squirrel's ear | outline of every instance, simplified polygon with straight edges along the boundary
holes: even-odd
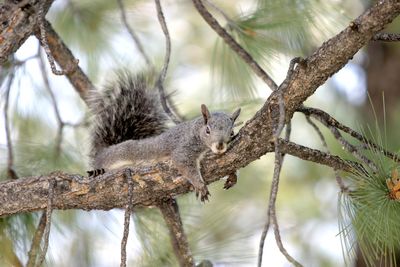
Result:
[[[206,125],[210,117],[210,113],[207,107],[205,106],[207,105],[202,104],[201,107],[201,112],[203,116],[204,120],[204,122]]]
[[[236,120],[240,113],[241,112],[241,108],[239,108],[232,114],[231,118],[233,122]]]

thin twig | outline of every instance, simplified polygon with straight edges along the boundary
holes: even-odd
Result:
[[[233,20],[219,7],[214,3],[213,2],[208,0],[204,0],[204,2],[215,10],[223,16],[226,21],[230,24],[233,24]]]
[[[69,67],[69,68],[62,70],[57,70],[55,63],[55,60],[52,54],[47,41],[46,32],[46,28],[45,26],[46,24],[44,8],[46,4],[46,1],[42,1],[42,3],[39,7],[38,14],[38,23],[40,31],[40,35],[41,43],[46,53],[49,62],[51,67],[52,72],[56,75],[63,75],[71,73],[75,71],[78,65],[79,61],[75,60]]]
[[[28,253],[28,261],[26,265],[26,267],[34,267],[37,260],[37,257],[40,250],[40,244],[43,237],[44,230],[46,225],[46,212],[44,211],[41,216],[38,226],[36,229],[32,242],[30,250]]]
[[[286,258],[287,260],[295,266],[298,267],[302,267],[303,265],[301,264],[292,257],[287,251],[283,245],[280,234],[279,227],[277,220],[276,214],[276,210],[275,205],[271,211],[271,214],[270,214],[273,227],[274,231],[275,239],[278,247],[281,252]]]
[[[298,63],[299,58],[294,58],[290,63],[286,78],[279,87],[277,91],[278,95],[279,107],[279,117],[278,124],[273,134],[275,152],[274,171],[271,186],[267,216],[267,218],[261,237],[259,246],[258,259],[258,266],[261,267],[262,265],[263,250],[266,237],[271,223],[273,225],[276,242],[281,252],[286,258],[290,262],[296,266],[303,266],[297,262],[294,258],[290,256],[284,247],[282,243],[279,231],[279,227],[276,216],[276,200],[278,192],[280,172],[282,167],[283,161],[283,155],[280,151],[279,146],[279,137],[282,131],[285,124],[285,109],[283,96],[282,94],[289,84],[288,82],[293,74],[293,71],[296,63]],[[286,130],[285,138],[287,142],[290,137],[291,126],[289,125]]]
[[[165,93],[164,84],[169,64],[171,52],[171,42],[169,33],[168,29],[162,9],[161,4],[159,0],[155,0],[157,15],[159,22],[165,37],[166,45],[166,50],[163,67],[158,78],[156,86],[157,86],[159,92],[160,98],[161,103],[164,110],[167,114],[173,121],[176,125],[183,121],[182,120],[179,115],[173,112],[170,108],[171,105],[168,100],[169,100]]]
[[[394,33],[378,33],[374,35],[371,40],[374,41],[394,42],[396,42],[400,41],[400,34]]]
[[[15,67],[11,65],[11,68],[8,79],[8,82],[6,86],[6,91],[5,100],[4,111],[5,129],[6,133],[7,149],[8,153],[7,162],[7,174],[9,178],[14,179],[18,179],[18,175],[14,169],[13,145],[12,147],[11,135],[10,126],[8,115],[8,110],[9,106],[10,98],[11,87],[15,76]]]
[[[346,133],[355,138],[361,142],[367,145],[362,147],[376,151],[381,153],[395,162],[400,163],[400,156],[393,153],[376,144],[361,134],[346,126],[342,124],[330,115],[322,110],[303,106],[302,106],[296,110],[306,115],[309,115],[315,118],[321,122],[325,125],[328,125],[336,128]]]
[[[325,148],[326,152],[330,154],[330,153],[326,140],[318,126],[312,121],[310,117],[306,115],[306,119],[307,121],[312,127],[316,132],[320,139],[324,148]],[[341,191],[342,192],[347,192],[348,190],[348,189],[345,185],[343,180],[339,173],[338,169],[334,168],[333,168],[335,176],[337,183],[338,184]]]
[[[168,228],[169,229],[170,237],[175,254],[178,259],[180,266],[186,266],[184,267],[194,266],[194,261],[188,242],[187,237],[184,231],[183,226],[181,219],[177,202],[173,199],[166,200],[168,201],[163,201],[158,205],[161,212]]]
[[[335,137],[343,147],[345,149],[349,152],[356,158],[365,164],[370,167],[370,169],[376,172],[378,168],[374,162],[373,162],[361,153],[357,148],[357,147],[351,144],[346,140],[344,139],[337,128],[330,126],[326,125]]]
[[[43,248],[39,256],[39,259],[36,266],[38,267],[41,266],[45,258],[47,251],[48,247],[50,230],[51,222],[51,217],[53,209],[52,206],[54,194],[55,181],[56,180],[53,179],[49,180],[49,182],[48,195],[46,213],[46,222],[44,232],[44,243]]]
[[[44,25],[46,32],[47,40],[47,44],[51,51],[51,55],[55,58],[59,66],[63,69],[71,69],[72,65],[76,66],[73,72],[69,73],[66,73],[66,76],[74,88],[79,94],[81,98],[85,101],[87,105],[90,105],[90,97],[93,93],[98,91],[77,63],[78,61],[73,55],[69,48],[65,44],[49,22],[45,20]],[[41,38],[41,34],[40,30],[36,30],[35,35],[40,42],[43,47],[44,45],[43,41]]]
[[[50,96],[58,126],[58,128],[56,138],[56,155],[58,156],[60,155],[62,138],[63,136],[63,129],[65,125],[65,124],[62,119],[61,116],[57,103],[57,101],[53,92],[50,86],[49,80],[47,74],[45,66],[45,63],[43,59],[40,46],[39,46],[38,50],[39,58],[39,66],[41,71],[42,77],[44,84],[45,87]]]
[[[133,195],[133,185],[132,174],[130,169],[126,169],[125,172],[125,176],[127,180],[128,186],[128,199],[127,204],[125,209],[124,222],[124,226],[123,237],[121,243],[121,261],[120,266],[122,267],[126,267],[126,260],[127,262],[126,253],[126,248],[128,240],[129,230],[131,211],[132,213],[133,207],[132,201]]]
[[[154,68],[150,60],[150,59],[146,53],[141,42],[139,38],[135,32],[129,25],[128,21],[127,21],[125,9],[123,4],[123,0],[117,0],[117,2],[119,6],[121,14],[121,18],[124,25],[134,42],[137,48],[144,59],[149,68],[152,69]]]
[[[192,0],[195,6],[195,7],[203,18],[211,27],[225,42],[230,48],[238,54],[238,56],[242,58],[256,74],[259,77],[269,86],[271,90],[275,91],[278,87],[277,85],[273,80],[260,66],[246,50],[224,29],[212,15],[204,6],[201,0]]]
[[[338,128],[353,135],[352,133],[356,133],[355,137],[356,136],[360,136],[365,140],[369,141],[361,135],[352,130],[346,126],[343,125],[338,122],[329,115],[327,116],[329,117],[323,116],[324,112],[319,110],[307,108],[303,106],[297,110],[307,115],[311,115],[317,119],[328,128],[343,147],[345,149],[349,152],[355,157],[362,162],[368,166],[374,171],[378,171],[378,167],[370,160],[360,152],[358,148],[354,145],[350,144],[348,141],[343,138],[338,129]],[[380,148],[379,146],[375,145],[376,146]],[[318,111],[318,113],[315,112]],[[314,114],[320,114],[319,115]]]

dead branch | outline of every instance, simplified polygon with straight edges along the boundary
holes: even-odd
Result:
[[[181,117],[174,111],[169,107],[173,107],[169,100],[170,98],[165,94],[165,90],[164,85],[165,80],[169,64],[171,52],[171,42],[169,33],[165,18],[162,9],[161,4],[159,0],[155,0],[157,15],[159,22],[165,37],[166,45],[166,51],[163,66],[156,83],[160,97],[160,101],[164,110],[167,114],[172,120],[176,125],[183,121]]]
[[[130,27],[126,17],[126,13],[125,8],[123,2],[123,0],[117,0],[121,14],[121,18],[124,25],[135,44],[140,54],[141,54],[145,61],[148,66],[152,69],[154,68],[150,60],[150,59],[146,53],[141,42],[139,38],[133,29]]]
[[[175,199],[167,199],[169,200],[162,201],[158,206],[162,214],[170,233],[170,237],[175,254],[178,259],[179,263],[181,267],[194,267],[194,261],[187,239],[186,235],[184,231],[178,205]]]
[[[39,59],[39,67],[41,71],[43,81],[45,89],[49,93],[51,101],[54,111],[58,127],[56,138],[56,146],[55,152],[56,150],[56,155],[59,156],[61,151],[61,146],[63,134],[63,129],[65,125],[65,124],[62,119],[61,116],[58,106],[57,101],[50,85],[47,72],[46,73],[45,63],[43,59],[40,47],[40,45],[38,49]]]
[[[400,34],[394,33],[377,33],[377,34],[373,36],[372,41],[377,41],[392,42],[396,42],[400,41]]]
[[[47,198],[46,213],[45,211],[46,217],[46,221],[43,236],[44,234],[43,241],[44,243],[39,255],[37,265],[34,265],[40,267],[42,264],[45,258],[47,251],[48,247],[50,230],[51,226],[51,216],[53,211],[53,207],[54,189],[55,183],[56,183],[54,179],[50,179],[48,183],[48,193]]]
[[[269,199],[267,218],[261,236],[258,255],[258,266],[261,267],[262,263],[263,250],[266,237],[271,223],[273,225],[276,242],[281,252],[286,258],[290,262],[296,266],[302,266],[294,258],[290,256],[284,247],[281,240],[276,214],[276,200],[278,192],[280,175],[285,154],[280,151],[279,142],[279,137],[285,125],[285,108],[282,94],[287,87],[292,76],[295,65],[300,59],[295,57],[290,63],[286,78],[279,87],[277,91],[278,95],[278,104],[279,108],[278,110],[279,114],[277,123],[273,135],[273,140],[275,151],[274,169]],[[286,133],[286,141],[288,141],[290,137],[290,127],[288,127]]]
[[[364,144],[364,148],[372,150],[381,153],[395,162],[400,163],[400,157],[393,153],[376,144],[361,134],[347,126],[346,126],[339,122],[334,118],[330,115],[322,110],[303,106],[302,106],[297,110],[307,116],[311,116],[315,118],[324,124],[338,129],[348,134]]]
[[[46,212],[43,212],[40,218],[39,223],[34,234],[34,236],[32,240],[31,247],[28,253],[28,261],[26,265],[26,267],[34,267],[37,260],[38,255],[40,248],[40,246],[45,228],[46,224]]]
[[[6,90],[5,94],[4,115],[5,127],[7,146],[7,174],[9,178],[14,179],[18,179],[18,175],[14,169],[14,164],[13,147],[11,137],[10,124],[9,120],[8,113],[10,98],[11,87],[13,83],[15,72],[15,68],[16,67],[12,66],[8,78],[8,82],[7,82],[5,90]]]
[[[43,14],[47,13],[47,12],[54,0],[44,0],[40,1],[30,0],[28,1],[14,1],[15,4],[10,1],[0,4],[0,63],[4,63],[12,53],[14,53],[36,29],[39,19],[38,11],[41,5]]]
[[[327,143],[324,136],[318,126],[312,121],[310,117],[306,115],[306,119],[308,123],[309,124],[310,124],[315,131],[319,137],[326,152],[329,153],[330,153]],[[338,170],[337,169],[333,169],[334,171],[336,180],[341,190],[341,192],[346,192],[347,190],[347,188],[344,183],[343,180],[340,175]]]
[[[55,60],[52,54],[47,41],[45,22],[46,22],[45,17],[46,12],[45,8],[46,2],[43,1],[41,5],[39,7],[38,14],[39,20],[38,22],[40,34],[40,41],[44,49],[52,71],[55,75],[64,75],[68,73],[72,73],[76,68],[79,62],[76,58],[73,63],[67,66],[69,67],[61,70],[56,69]]]
[[[71,175],[63,173],[54,173],[48,176],[33,177],[0,183],[0,216],[4,216],[17,213],[43,209],[47,206],[45,199],[46,194],[44,190],[48,184],[48,179],[56,179],[53,207],[57,209],[109,209],[126,206],[127,196],[127,186],[122,173],[110,172],[92,181],[77,175]],[[296,109],[329,77],[345,65],[350,58],[378,32],[387,24],[391,22],[400,12],[400,2],[392,0],[384,0],[377,3],[356,19],[357,29],[349,26],[340,33],[326,42],[301,64],[296,68],[289,84],[283,94],[286,118],[291,118]],[[273,114],[270,112],[269,105],[278,103],[278,95],[274,91],[262,108],[255,115],[240,131],[232,146],[225,155],[205,160],[202,170],[206,181],[210,183],[225,175],[232,173],[237,169],[245,166],[266,153],[274,151],[274,146],[264,141],[272,139]],[[167,197],[172,197],[189,191],[189,184],[166,162],[138,170],[140,179],[134,189],[133,206],[139,206],[154,203],[158,200]],[[351,170],[352,164],[331,155],[322,152],[279,140],[281,152],[298,156],[304,159],[328,165],[338,169]],[[60,44],[58,38],[52,37],[52,32],[47,30],[49,45],[57,62],[62,66],[61,62],[70,62],[71,53],[62,60],[58,60],[56,55],[58,50],[65,52],[65,46]],[[81,96],[84,98],[91,83],[81,82]],[[150,169],[154,175],[149,174]],[[140,186],[140,180],[144,181]]]
[[[129,169],[125,170],[125,177],[127,181],[128,187],[128,199],[127,204],[125,208],[124,222],[124,226],[123,237],[121,241],[121,261],[120,266],[122,267],[126,267],[126,247],[128,239],[129,231],[130,220],[131,214],[133,210],[132,200],[133,192],[133,179],[131,171]]]
[[[76,60],[68,47],[64,43],[58,35],[54,30],[49,22],[45,20],[45,27],[48,45],[50,49],[52,55],[62,69],[69,69],[75,64]],[[89,92],[97,91],[93,85],[86,75],[78,65],[72,73],[67,72],[66,75],[68,79],[83,100],[87,103],[88,100]],[[39,30],[35,32],[36,37],[42,42]]]

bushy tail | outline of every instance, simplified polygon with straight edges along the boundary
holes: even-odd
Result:
[[[162,109],[159,101],[159,97],[156,92],[148,89],[154,84],[152,80],[144,74],[138,74],[134,75],[126,73],[120,73],[116,82],[107,86],[103,92],[93,97],[90,102],[90,106],[94,119],[92,125],[92,157],[101,149],[131,139],[141,139],[157,135],[163,132],[166,128],[167,117]]]

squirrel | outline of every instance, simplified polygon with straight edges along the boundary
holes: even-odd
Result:
[[[216,154],[223,154],[227,149],[228,144],[234,135],[234,124],[240,113],[240,108],[231,114],[223,112],[214,112],[210,113],[206,105],[201,105],[201,116],[190,121],[182,122],[171,128],[167,128],[168,117],[161,107],[159,96],[149,89],[152,82],[150,78],[144,74],[132,74],[124,73],[119,75],[117,81],[107,86],[103,92],[92,96],[90,107],[94,117],[94,122],[92,126],[92,143],[91,154],[92,166],[96,171],[89,171],[89,176],[95,176],[109,170],[125,167],[135,166],[135,162],[169,157],[181,175],[187,179],[194,188],[197,198],[200,194],[201,201],[208,200],[209,192],[200,172],[200,163],[206,152],[210,150]]]

